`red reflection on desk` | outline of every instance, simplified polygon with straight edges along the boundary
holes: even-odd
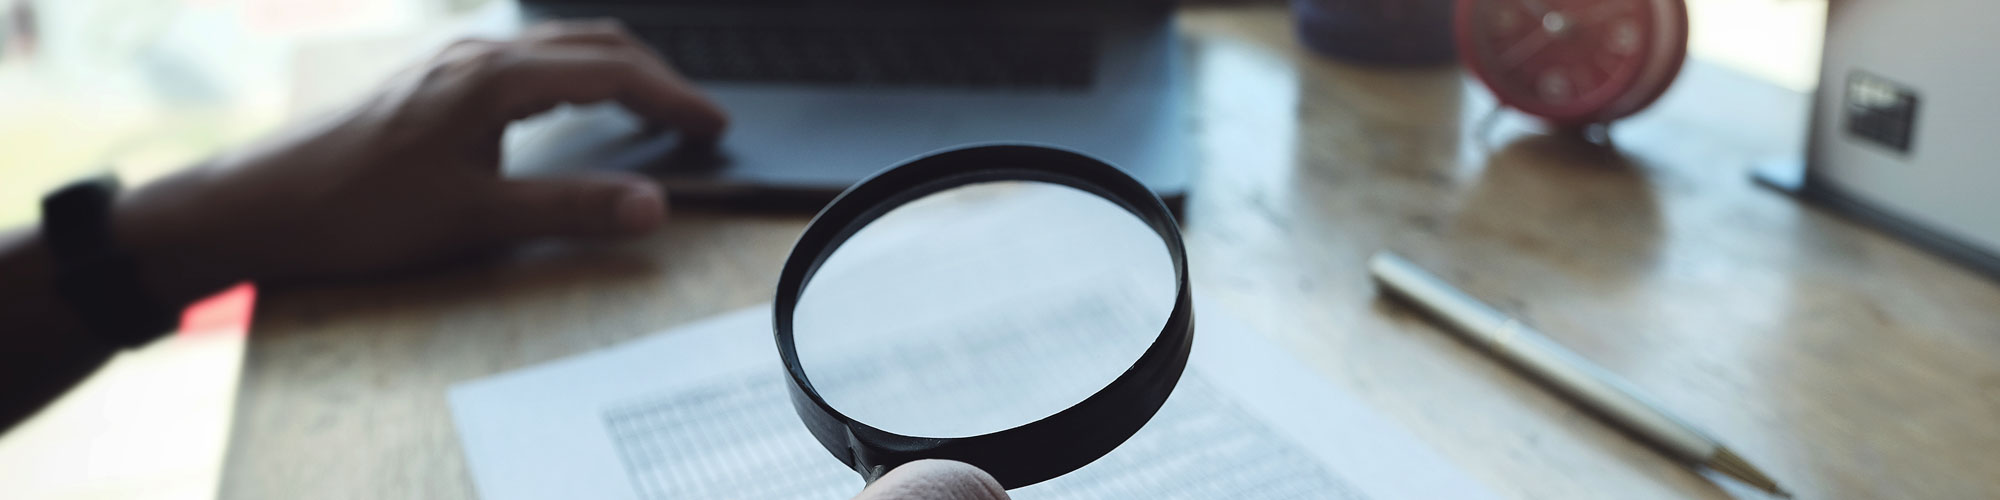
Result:
[[[183,313],[178,335],[189,337],[207,335],[245,335],[251,322],[257,292],[253,283],[245,282],[190,305]]]

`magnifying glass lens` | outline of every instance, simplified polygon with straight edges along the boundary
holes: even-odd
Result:
[[[1103,197],[1065,185],[1033,181],[992,181],[957,186],[909,201],[868,222],[838,246],[807,281],[791,318],[799,363],[814,388],[834,410],[876,429],[909,436],[947,438],[976,436],[1022,426],[1060,412],[1099,391],[1136,363],[1160,334],[1176,304],[1176,267],[1161,236],[1133,213]]]

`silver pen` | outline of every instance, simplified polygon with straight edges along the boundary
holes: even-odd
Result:
[[[1370,272],[1382,286],[1449,324],[1465,339],[1537,378],[1616,425],[1627,428],[1678,460],[1711,468],[1772,494],[1790,496],[1765,474],[1703,432],[1666,413],[1624,381],[1548,339],[1544,335],[1468,295],[1402,257],[1386,251],[1376,253],[1369,261]]]

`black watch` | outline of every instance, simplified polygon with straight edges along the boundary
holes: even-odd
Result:
[[[178,321],[177,311],[162,304],[147,293],[142,283],[136,259],[118,246],[112,235],[111,219],[112,205],[119,189],[116,177],[106,175],[72,183],[46,196],[42,202],[43,215],[40,233],[56,264],[56,293],[77,315],[89,330],[106,343],[120,347],[135,347],[149,342],[170,331]]]

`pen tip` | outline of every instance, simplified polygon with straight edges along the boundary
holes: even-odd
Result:
[[[1725,448],[1718,448],[1708,464],[1711,468],[1742,481],[1778,497],[1791,498],[1791,494],[1782,488],[1771,478],[1749,464],[1746,460]]]

